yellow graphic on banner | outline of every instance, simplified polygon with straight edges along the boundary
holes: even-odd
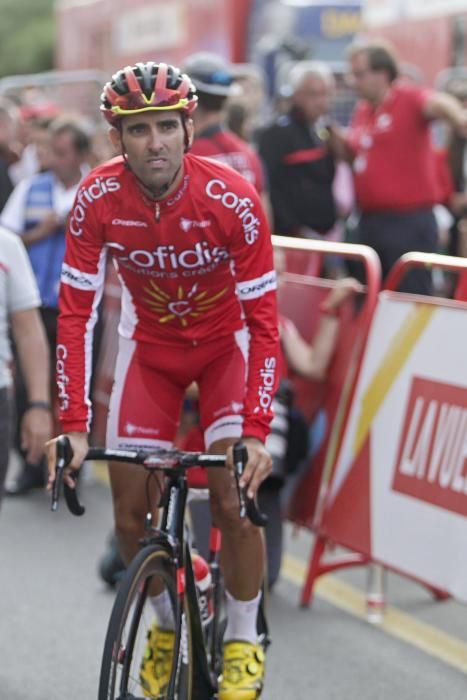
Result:
[[[150,281],[150,287],[146,288],[145,292],[149,295],[148,304],[153,311],[162,316],[159,319],[159,323],[164,324],[174,320],[178,320],[182,327],[188,326],[190,318],[195,318],[200,316],[215,307],[218,301],[226,292],[227,288],[222,289],[221,291],[211,296],[208,296],[208,290],[199,291],[198,283],[194,285],[187,293],[182,286],[178,287],[175,299],[161,289],[154,281]]]
[[[424,331],[436,309],[435,306],[418,304],[410,313],[397,333],[384,356],[381,364],[371,381],[361,400],[361,408],[354,440],[354,456],[358,455],[363,444],[367,437],[371,425],[385,398],[406,362],[410,354]]]

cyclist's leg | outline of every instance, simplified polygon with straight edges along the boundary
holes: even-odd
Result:
[[[264,576],[264,550],[262,534],[247,518],[240,519],[238,501],[235,482],[232,474],[226,470],[210,470],[209,483],[214,522],[222,531],[222,550],[221,561],[226,587],[226,599],[227,625],[224,635],[223,669],[219,687],[219,700],[255,700],[261,693],[264,681],[264,650],[258,640],[257,621],[261,596],[261,587]],[[222,453],[239,438],[226,438],[212,443],[209,450],[215,453]]]
[[[264,654],[257,642],[256,622],[260,598],[260,591],[264,576],[264,548],[262,534],[249,520],[240,518],[237,490],[233,475],[226,470],[211,469],[208,474],[213,520],[222,533],[222,566],[227,594],[227,607],[228,621],[224,643],[224,669],[219,694],[221,700],[252,699],[258,697],[262,687],[264,671]],[[242,418],[240,412],[243,407],[246,371],[246,347],[244,334],[237,333],[233,342],[220,343],[220,350],[225,350],[214,357],[199,379],[201,422],[206,427],[205,441],[210,452],[221,454],[242,435]]]
[[[218,340],[216,354],[210,360],[198,380],[201,424],[205,429],[205,445],[211,452],[221,454],[242,435],[243,419],[242,415],[247,367],[248,336],[245,329],[229,337]],[[249,520],[240,518],[236,485],[233,475],[226,470],[211,469],[208,473],[213,518],[222,532],[223,554],[223,572],[227,590],[238,600],[250,600],[256,596],[261,586],[264,574],[264,551],[261,533]]]
[[[110,404],[107,431],[107,446],[121,449],[171,447],[175,436],[184,392],[183,372],[180,368],[180,360],[173,351],[169,358],[163,359],[164,350],[121,339],[115,374],[116,378]],[[154,622],[149,618],[142,620],[143,627],[149,626],[147,642],[143,653],[139,675],[144,695],[150,697],[164,697],[170,680],[178,622],[173,613],[174,603],[163,577],[154,574],[149,582],[148,595],[148,608],[153,611]],[[139,549],[139,540],[143,535],[145,518],[148,508],[146,489],[147,475],[140,467],[116,463],[109,466],[117,537],[121,554],[127,565],[133,560]],[[159,496],[159,481],[155,477],[151,482],[151,502],[153,506],[153,516],[157,522],[156,504]],[[182,385],[174,381],[173,376],[181,377]]]
[[[166,374],[147,362],[149,351],[131,340],[120,339],[114,385],[110,402],[106,441],[107,447],[124,449],[170,447],[175,437],[184,389],[172,381],[170,372]],[[145,487],[147,475],[142,469],[134,465],[111,463],[109,469],[114,509],[115,524],[120,553],[127,566],[139,549],[138,543],[144,531],[144,521],[148,506]],[[159,492],[157,479],[153,479],[151,485],[152,503],[157,503]],[[152,349],[152,355],[157,355],[159,350]]]

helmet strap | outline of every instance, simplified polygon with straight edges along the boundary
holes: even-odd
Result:
[[[185,147],[184,152],[186,153],[190,151],[191,145],[189,139],[188,131],[187,126],[187,121],[188,117],[184,114],[182,114],[182,124],[184,132],[185,138]]]

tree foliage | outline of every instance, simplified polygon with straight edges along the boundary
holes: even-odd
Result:
[[[39,72],[53,68],[54,54],[54,36],[55,28],[53,8],[55,0],[0,0],[0,76]]]

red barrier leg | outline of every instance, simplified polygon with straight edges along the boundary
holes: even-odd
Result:
[[[309,562],[306,580],[302,591],[300,603],[301,607],[309,607],[310,603],[311,603],[314,583],[320,572],[320,564],[321,558],[324,552],[326,541],[324,537],[317,535],[313,546]]]
[[[366,565],[370,560],[368,556],[360,553],[354,552],[347,553],[327,561],[323,561],[324,550],[329,541],[326,537],[318,534],[312,549],[306,579],[302,590],[300,603],[301,607],[309,607],[312,597],[313,589],[316,579],[320,576],[337,570],[354,566]]]

